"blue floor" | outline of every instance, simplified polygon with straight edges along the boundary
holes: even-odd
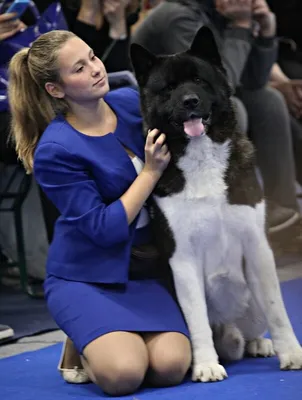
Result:
[[[240,399],[249,400],[253,399],[264,400],[302,400],[302,371],[280,371],[277,358],[269,359],[246,359],[240,362],[232,364],[226,366],[229,378],[223,382],[202,384],[188,381],[177,387],[165,389],[143,389],[133,396],[127,396],[123,399],[132,400],[214,400],[235,400]],[[56,369],[60,353],[61,345],[56,345],[45,349],[0,360],[0,400],[79,400],[90,398],[107,398],[94,384],[80,385],[74,385],[66,384],[61,378]],[[281,284],[288,312],[299,340],[302,342],[302,278]]]

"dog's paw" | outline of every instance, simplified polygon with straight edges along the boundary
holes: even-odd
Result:
[[[193,366],[192,380],[194,381],[209,382],[221,381],[227,378],[227,374],[223,366],[215,362],[211,363],[205,363],[197,364]]]
[[[299,347],[287,353],[280,353],[279,355],[280,365],[280,369],[285,370],[298,370],[302,369],[302,348],[300,347]]]
[[[266,338],[257,338],[253,340],[248,342],[246,347],[246,351],[249,356],[256,357],[271,357],[275,355],[273,345],[271,340]]]

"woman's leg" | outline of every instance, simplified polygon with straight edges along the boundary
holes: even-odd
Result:
[[[113,332],[102,336],[89,343],[84,349],[82,358],[82,363],[91,380],[101,388],[106,393],[114,396],[118,396],[130,394],[136,391],[140,386],[144,380],[149,363],[148,351],[145,343],[141,336],[135,333],[123,332]]]
[[[61,367],[70,371],[74,368],[84,368],[91,381],[100,386],[103,391],[111,395],[116,396],[135,392],[139,387],[143,381],[147,371],[147,379],[149,384],[159,387],[178,385],[182,382],[191,364],[192,357],[191,352],[191,346],[187,337],[180,333],[175,332],[157,333],[148,333],[141,336],[137,334],[125,332],[114,332],[96,339],[84,348],[84,355],[80,357],[74,347],[72,342],[68,338]]]
[[[175,332],[166,332],[164,333],[143,334],[143,336],[148,350],[149,358],[149,369],[147,375],[148,382],[153,385],[158,387],[178,385],[182,382],[191,364],[192,358],[190,341],[185,335]]]
[[[241,90],[240,97],[247,110],[249,119],[249,135],[256,149],[257,163],[260,169],[263,180],[265,196],[268,200],[289,208],[298,209],[296,197],[295,180],[296,181],[290,119],[287,107],[282,95],[274,89],[267,88],[253,91]]]

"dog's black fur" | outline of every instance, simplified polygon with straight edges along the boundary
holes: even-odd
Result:
[[[231,91],[227,81],[226,75],[214,37],[209,28],[203,27],[198,32],[189,51],[171,56],[154,56],[138,44],[131,44],[131,58],[139,86],[141,98],[141,109],[143,117],[145,135],[149,129],[157,128],[166,135],[166,140],[171,156],[171,161],[158,183],[154,191],[157,196],[168,196],[182,191],[185,185],[185,180],[182,173],[176,165],[179,158],[184,155],[190,139],[184,132],[183,122],[193,118],[202,118],[206,126],[206,133],[214,142],[222,143],[230,138],[231,148],[228,166],[225,178],[228,189],[227,195],[229,203],[247,205],[253,207],[262,200],[262,193],[255,174],[253,147],[247,138],[238,131],[236,119],[231,100]],[[161,230],[165,226],[165,253],[169,256],[173,253],[174,246],[171,232],[167,238],[168,229],[165,223],[165,217],[156,213],[157,224],[161,225]]]

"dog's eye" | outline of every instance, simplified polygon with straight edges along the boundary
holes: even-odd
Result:
[[[199,77],[195,77],[194,80],[195,83],[200,83],[201,81]]]
[[[175,84],[171,83],[167,86],[168,90],[174,90],[176,86]]]

